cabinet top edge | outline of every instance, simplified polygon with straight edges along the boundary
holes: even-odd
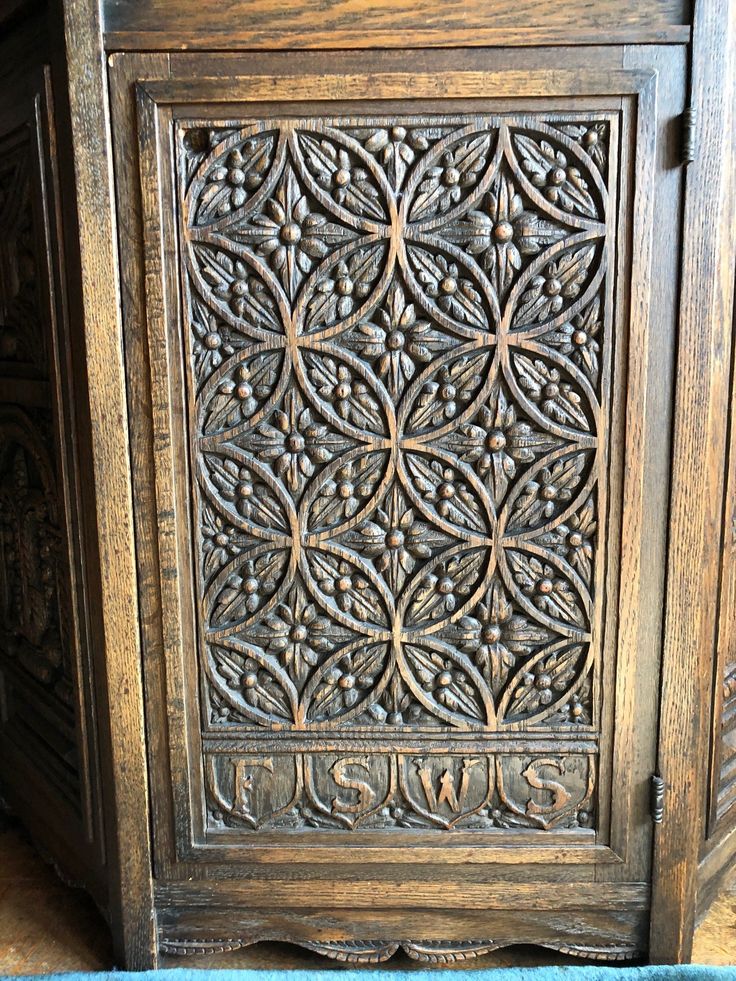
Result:
[[[271,0],[234,0],[226,5],[207,0],[102,0],[106,50],[239,50],[450,47],[604,44],[683,43],[690,39],[691,0],[571,0],[564,4],[541,4],[534,0],[497,0],[492,4],[478,0],[360,0],[292,0],[286,12]]]
[[[347,31],[315,32],[308,34],[290,31],[259,32],[240,29],[231,33],[218,31],[198,32],[161,29],[143,31],[105,30],[104,43],[106,52],[184,52],[225,51],[230,52],[300,50],[308,51],[338,50],[502,47],[519,49],[541,46],[647,45],[688,44],[691,38],[691,27],[685,23],[656,28],[651,26],[564,30],[516,30],[477,28],[448,31],[430,28],[401,29],[399,33],[376,31],[351,32]]]

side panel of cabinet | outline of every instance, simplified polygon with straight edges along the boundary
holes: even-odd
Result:
[[[682,53],[638,55],[618,67],[550,72],[494,52],[492,72],[477,52],[453,72],[442,53],[414,74],[403,71],[402,56],[355,57],[311,58],[248,60],[249,77],[227,72],[238,59],[197,57],[198,80],[176,59],[186,81],[168,77],[164,60],[120,56],[113,61],[114,126],[121,201],[141,196],[145,224],[122,232],[131,387],[151,415],[132,421],[138,486],[137,525],[147,547],[142,571],[156,871],[163,952],[220,944],[227,920],[238,945],[277,935],[355,959],[384,959],[400,944],[441,954],[443,939],[469,951],[485,911],[492,911],[497,933],[476,948],[523,941],[626,957],[644,946],[651,841],[646,784],[654,767],[661,570],[674,309],[671,296],[653,304],[651,282],[674,274],[675,245],[651,252],[652,228],[677,243],[677,190],[667,179],[666,115],[682,107]],[[308,887],[287,875],[289,862],[299,862]],[[226,912],[194,912],[213,898]],[[409,909],[425,909],[421,937]],[[571,910],[569,930],[560,926],[560,909]]]
[[[72,371],[65,298],[66,287],[58,185],[56,137],[50,71],[35,54],[4,80],[0,109],[0,778],[9,802],[62,871],[100,893],[101,885],[96,876],[102,861],[91,675],[77,489],[76,423],[70,395]]]
[[[657,964],[690,960],[696,912],[706,909],[709,888],[719,868],[729,863],[728,837],[709,836],[709,797],[712,817],[725,803],[717,759],[712,769],[707,765],[711,748],[718,752],[721,724],[717,707],[727,678],[732,614],[729,610],[732,574],[730,513],[733,489],[729,487],[729,405],[731,397],[734,267],[734,132],[736,48],[736,8],[726,0],[695,4],[693,30],[691,104],[697,123],[698,148],[686,171],[683,207],[683,232],[676,393],[673,434],[672,474],[658,766],[665,783],[664,811],[655,835],[650,957]]]
[[[728,422],[730,437],[725,468],[726,479],[723,524],[723,538],[718,627],[718,656],[714,689],[713,768],[707,838],[717,837],[731,830],[736,824],[736,631],[734,627],[736,616],[736,433],[733,422],[736,405],[732,383],[732,396]]]

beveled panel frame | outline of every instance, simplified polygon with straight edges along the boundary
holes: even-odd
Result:
[[[206,874],[224,902],[257,901],[253,886],[243,883],[238,898],[224,885],[238,866],[272,874],[280,863],[309,860],[310,902],[327,910],[334,892],[313,872],[322,864],[347,860],[344,848],[322,833],[310,845],[300,833],[297,848],[281,837],[259,832],[257,845],[247,835],[220,844],[193,821],[203,798],[198,729],[197,674],[182,653],[194,650],[192,576],[187,574],[191,536],[181,530],[190,520],[186,466],[177,448],[184,445],[184,408],[181,354],[177,342],[180,297],[175,267],[176,217],[168,203],[173,200],[172,143],[175,119],[235,120],[288,109],[295,92],[309,103],[309,114],[334,114],[353,100],[375,115],[379,112],[364,95],[380,86],[380,112],[406,110],[409,91],[415,111],[440,100],[441,112],[476,107],[494,91],[493,111],[540,111],[540,99],[548,99],[544,110],[568,114],[584,111],[620,113],[623,151],[621,197],[637,248],[631,254],[628,234],[620,233],[616,264],[619,313],[616,378],[625,366],[627,349],[652,352],[655,337],[667,336],[672,326],[661,320],[652,332],[648,297],[654,196],[655,153],[661,135],[655,70],[625,70],[553,72],[516,71],[443,73],[441,80],[431,74],[309,74],[287,78],[260,76],[144,81],[137,85],[149,346],[152,386],[163,647],[161,659],[146,677],[152,745],[155,857],[161,902],[174,903],[186,921],[187,888],[181,880]],[[521,862],[545,880],[555,863],[564,863],[577,886],[581,909],[592,879],[610,880],[611,901],[627,903],[618,883],[647,881],[651,835],[645,817],[648,801],[646,780],[653,767],[658,658],[657,643],[637,611],[648,589],[639,578],[649,530],[662,521],[661,501],[646,493],[645,452],[655,437],[647,413],[648,355],[629,365],[626,406],[620,405],[612,421],[612,433],[623,434],[626,416],[632,437],[627,450],[622,503],[630,530],[620,563],[609,564],[608,610],[614,624],[621,610],[615,714],[623,723],[607,756],[617,789],[603,835],[550,833],[532,847],[525,834],[515,835],[512,849],[455,831],[450,842],[411,833],[411,839],[389,850],[351,831],[349,844],[360,848],[360,862],[399,860],[403,866],[442,863],[450,874],[453,865],[470,862],[487,866],[489,876],[504,878]],[[622,678],[635,676],[634,664],[650,652],[640,685],[624,684]],[[614,507],[609,542],[618,549],[621,515]],[[641,940],[642,915],[631,906],[631,933]],[[614,450],[616,473],[623,474],[622,440]],[[635,907],[646,909],[646,887],[642,886]],[[284,894],[283,902],[299,907],[298,897]],[[174,770],[165,775],[167,745]],[[447,90],[458,94],[450,103],[442,97]],[[631,721],[637,713],[642,723],[635,732]],[[345,885],[346,903],[356,891]],[[182,777],[193,766],[191,785]],[[669,215],[676,236],[676,215]],[[412,900],[398,897],[399,906]]]
[[[191,117],[192,90],[196,93],[196,103],[218,106],[223,103],[260,103],[263,97],[263,89],[267,90],[269,100],[282,101],[283,97],[278,88],[278,80],[254,77],[247,79],[229,79],[214,83],[204,80],[186,88],[186,92],[176,93],[176,84],[148,83],[140,89],[142,137],[153,131],[147,123],[153,124],[158,131],[160,142],[159,173],[164,176],[161,160],[173,158],[166,146],[172,133],[167,119],[178,118],[184,110],[171,110],[180,100],[188,107],[187,115]],[[442,76],[442,90],[462,92],[463,99],[477,99],[481,92],[495,92],[500,100],[511,89],[517,97],[532,97],[536,94],[534,73],[501,73],[459,72],[456,77]],[[632,91],[653,108],[652,96],[656,90],[654,76],[644,72],[608,73],[603,79],[586,77],[578,72],[560,81],[560,96],[582,92],[595,96],[607,94],[613,89]],[[393,98],[410,83],[414,99],[436,97],[439,80],[433,76],[401,76],[397,74],[382,77],[381,87],[387,98]],[[323,99],[336,94],[336,79],[323,76],[288,80],[288,94],[298,90],[303,99]],[[368,90],[369,78],[357,76],[348,77],[340,76],[339,81],[340,102],[352,97],[359,98]],[[172,286],[162,301],[169,307],[172,320],[178,319],[178,296]],[[186,545],[179,543],[176,564],[172,563],[172,569],[186,567]],[[154,390],[159,389],[164,376],[171,379],[170,365],[163,375],[157,375]],[[177,619],[176,606],[165,600],[162,607]],[[191,694],[196,688],[192,674],[188,671],[186,689]],[[162,201],[170,200],[174,192],[164,185]],[[173,411],[178,413],[181,397],[177,394],[172,400]],[[177,434],[177,422],[171,418],[167,430]],[[181,486],[177,493],[178,504],[186,507]],[[248,109],[258,118],[261,110],[251,105]],[[155,119],[145,120],[146,111],[150,115],[155,104]],[[640,108],[640,126],[646,119],[647,113]],[[168,221],[168,211],[159,207],[159,214]],[[141,167],[146,174],[146,144]],[[161,337],[151,351],[162,350]],[[200,836],[195,825],[192,830],[195,842]],[[625,847],[619,847],[613,850],[619,858]],[[168,239],[171,229],[163,229],[164,239]],[[155,355],[151,360],[153,371],[157,368]],[[149,311],[155,309],[149,293]],[[148,282],[152,282],[153,276],[150,264]],[[201,795],[195,788],[193,801]],[[188,596],[181,599],[182,604],[188,603]],[[188,622],[189,616],[184,612],[183,621]],[[189,752],[193,754],[194,745],[190,743]],[[365,111],[361,100],[361,115]],[[536,84],[539,91],[541,79]]]

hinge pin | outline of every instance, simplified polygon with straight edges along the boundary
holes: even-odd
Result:
[[[652,819],[654,823],[658,824],[662,822],[664,810],[665,780],[660,776],[655,774],[651,779],[651,809]]]
[[[691,162],[695,159],[697,150],[697,137],[696,133],[697,113],[696,109],[692,107],[688,107],[682,114],[682,155],[683,163],[687,164]]]

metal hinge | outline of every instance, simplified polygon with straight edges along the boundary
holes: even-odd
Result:
[[[695,159],[697,152],[697,134],[696,130],[697,120],[697,112],[695,108],[691,106],[684,110],[681,117],[682,159],[683,164],[687,164],[691,162]]]
[[[665,782],[661,776],[654,774],[651,778],[651,800],[650,804],[651,810],[651,814],[653,822],[658,824],[662,822],[664,810]]]

